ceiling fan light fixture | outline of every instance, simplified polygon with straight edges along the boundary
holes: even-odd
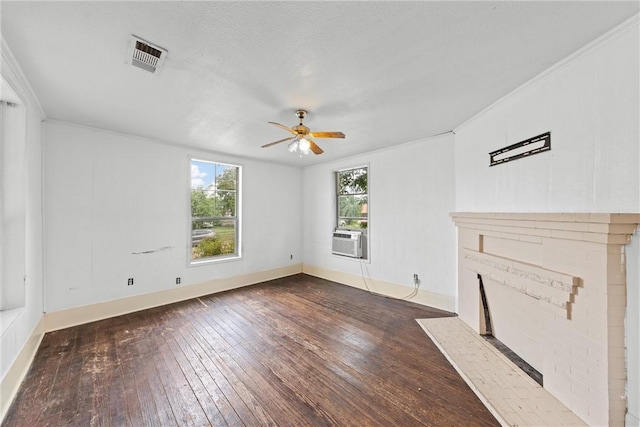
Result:
[[[308,154],[310,149],[310,143],[304,138],[300,138],[299,141],[299,148],[304,154]]]
[[[304,155],[308,155],[310,151],[310,144],[307,140],[302,137],[296,137],[293,141],[288,144],[288,151],[293,153],[294,152],[299,152],[301,157],[304,153]]]

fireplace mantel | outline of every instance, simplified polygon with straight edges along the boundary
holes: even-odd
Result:
[[[640,213],[486,213],[451,213],[458,229],[458,310],[460,318],[480,333],[484,333],[484,317],[481,312],[477,274],[482,276],[487,295],[494,335],[543,374],[545,388],[590,425],[623,425],[626,408],[625,391],[626,368],[625,353],[626,263],[623,250],[640,222]]]

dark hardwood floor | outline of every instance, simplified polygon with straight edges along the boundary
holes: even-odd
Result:
[[[360,290],[305,275],[298,275],[46,334],[30,370],[2,425],[11,426],[216,426],[265,425],[284,426],[323,425],[364,426],[494,426],[499,425],[413,319],[444,316],[449,313],[403,301],[373,295]]]

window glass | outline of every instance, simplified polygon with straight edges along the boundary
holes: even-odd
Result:
[[[239,253],[238,243],[239,239],[238,199],[239,187],[239,166],[230,165],[201,160],[191,159],[191,262],[200,262],[214,259],[238,257]]]
[[[337,198],[337,228],[354,229],[362,229],[368,227],[368,186],[367,182],[368,172],[368,167],[360,167],[336,172]]]

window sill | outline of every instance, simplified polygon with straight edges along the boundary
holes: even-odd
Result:
[[[333,254],[330,255],[334,258],[342,259],[348,261],[354,261],[362,263],[370,264],[370,259],[368,258],[359,258],[341,255],[331,253]]]
[[[196,267],[210,265],[220,263],[240,261],[243,258],[240,256],[231,256],[233,257],[216,258],[212,258],[200,260],[192,261],[189,262],[188,267]]]

